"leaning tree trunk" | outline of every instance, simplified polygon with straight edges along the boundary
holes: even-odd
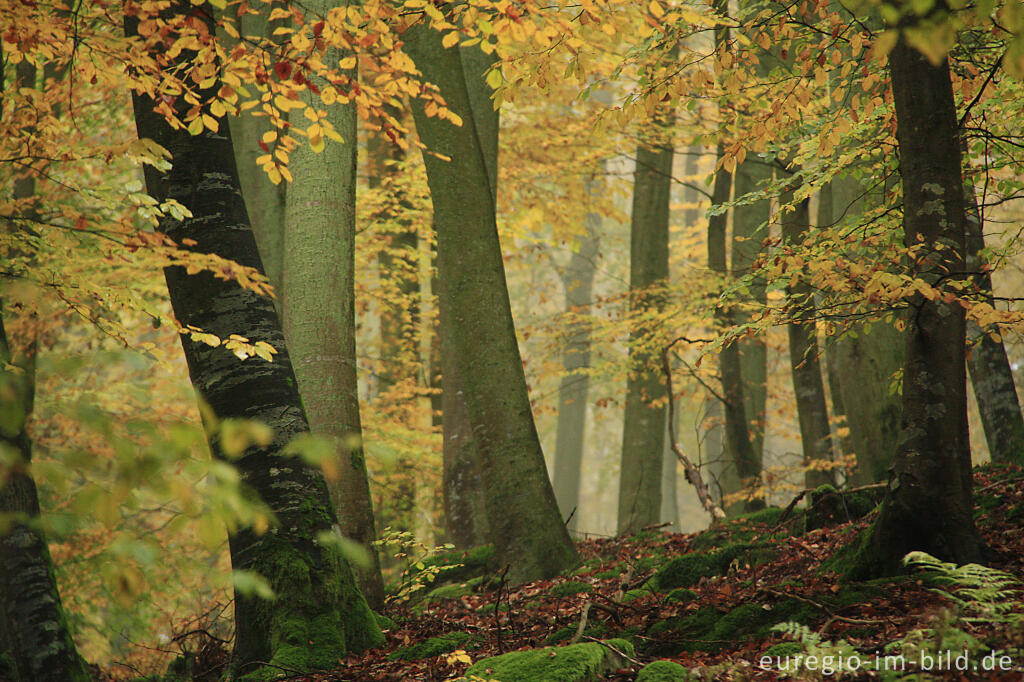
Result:
[[[666,410],[664,402],[665,386],[659,367],[661,348],[651,347],[658,330],[648,318],[663,307],[668,277],[669,222],[673,151],[669,140],[659,140],[657,144],[642,144],[637,151],[631,223],[630,276],[630,312],[634,319],[629,348],[629,375],[626,388],[618,506],[618,534],[634,533],[646,526],[658,523],[660,518]],[[665,122],[658,122],[659,134],[666,134],[668,127]]]
[[[816,310],[811,286],[802,279],[803,273],[798,271],[791,275],[791,280],[786,290],[790,313],[788,328],[790,361],[800,429],[805,472],[804,483],[806,488],[814,488],[826,484],[836,484],[830,468],[821,468],[822,464],[830,462],[832,458],[831,432],[819,357],[816,323]],[[809,228],[809,199],[804,199],[795,206],[795,210],[785,213],[781,218],[783,238],[795,249],[800,248]],[[785,206],[793,203],[793,193],[790,189],[780,197],[780,203]]]
[[[973,320],[967,322],[967,333],[971,347],[968,357],[969,372],[992,462],[1024,464],[1024,422],[1011,367],[1001,338],[995,338],[991,335],[999,329],[982,329]],[[965,188],[968,211],[966,220],[967,240],[967,269],[975,274],[975,283],[980,299],[991,304],[993,291],[990,271],[984,267],[982,252],[985,247],[982,220],[972,186],[968,184]]]
[[[337,520],[322,472],[283,450],[292,439],[309,431],[278,317],[269,298],[242,287],[237,281],[220,279],[207,270],[190,275],[180,266],[164,270],[176,320],[227,340],[232,333],[248,338],[250,343],[266,342],[278,350],[269,362],[255,357],[242,362],[225,345],[214,347],[183,334],[181,338],[193,385],[215,418],[204,424],[214,456],[224,458],[217,427],[225,419],[248,419],[271,426],[274,439],[267,445],[254,445],[234,462],[244,482],[274,514],[278,526],[262,535],[251,528],[239,529],[228,536],[233,569],[254,571],[267,579],[277,598],[272,601],[239,593],[235,599],[236,636],[232,661],[233,674],[243,675],[264,664],[302,670],[335,668],[338,658],[379,644],[384,641],[371,611],[357,588],[351,568],[335,545],[321,543],[321,538],[336,532]],[[242,196],[226,121],[218,118],[219,134],[207,130],[196,136],[171,128],[155,110],[153,100],[136,94],[134,104],[139,136],[153,139],[172,153],[170,172],[164,175],[146,166],[147,189],[157,200],[175,199],[191,211],[192,216],[180,221],[165,216],[160,228],[181,245],[192,239],[192,252],[213,254],[260,271],[262,267]],[[191,4],[179,2],[172,8],[181,16],[194,15]],[[188,52],[177,57],[178,65],[188,64]],[[209,99],[216,91],[216,86],[200,95]]]
[[[589,377],[591,337],[589,323],[583,319],[573,319],[567,330],[568,340],[562,358],[564,375],[559,384],[555,455],[553,474],[553,485],[560,512],[571,531],[579,528],[578,511],[589,385]],[[588,210],[585,219],[585,232],[580,238],[561,277],[565,289],[566,311],[571,315],[579,315],[585,307],[590,305],[596,268],[595,261],[599,250],[597,233],[601,220],[600,212]],[[591,175],[585,180],[585,196],[590,200],[597,195],[602,184]]]
[[[354,104],[324,104],[307,88],[299,96],[309,106],[326,109],[327,117],[344,141],[336,144],[328,140],[322,152],[316,154],[307,143],[298,146],[291,154],[290,169],[294,179],[286,194],[280,298],[283,328],[311,432],[329,438],[337,448],[338,477],[328,485],[342,534],[362,546],[370,558],[369,566],[356,568],[356,576],[363,595],[374,609],[383,607],[384,591],[375,541],[374,517],[362,441],[356,366],[354,273],[355,265],[356,115]],[[302,107],[290,111],[289,120],[295,128],[305,128],[309,123]],[[324,16],[335,4],[329,1],[306,4],[309,10]],[[335,64],[341,56],[331,50],[324,59]],[[322,88],[327,84],[312,75],[311,80]]]
[[[852,577],[896,572],[905,553],[921,549],[943,560],[965,563],[981,560],[983,545],[973,520],[971,460],[968,437],[965,366],[965,313],[957,301],[929,300],[919,294],[910,299],[903,385],[903,427],[884,504],[864,548],[851,570]],[[889,58],[897,122],[904,209],[905,243],[922,248],[917,259],[917,276],[934,286],[948,273],[964,271],[965,219],[958,126],[947,60],[935,67],[901,37]]]
[[[496,224],[492,185],[458,50],[443,48],[440,34],[420,22],[405,32],[405,48],[427,80],[437,85],[450,110],[461,118],[461,126],[427,115],[421,99],[414,102],[413,112],[420,138],[432,153],[423,154],[433,203],[438,245],[439,306],[442,319],[442,345],[447,334],[455,351],[458,379],[472,423],[485,495],[488,527],[499,561],[510,566],[509,579],[517,583],[556,575],[577,562],[577,555],[560,516],[547,473],[533,418],[512,316]]]
[[[451,311],[442,305],[439,311],[439,340],[441,348],[442,385],[441,402],[443,442],[443,495],[446,528],[453,543],[458,547],[469,547],[487,543],[490,536],[477,446],[463,388],[459,376],[456,340],[457,325],[451,318]],[[485,82],[485,74],[498,58],[495,54],[487,55],[477,46],[459,47],[459,54],[476,134],[485,165],[492,202],[497,203],[497,170],[499,115],[491,100],[492,90]],[[435,280],[439,297],[443,282]]]

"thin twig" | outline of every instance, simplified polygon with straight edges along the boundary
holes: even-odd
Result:
[[[589,598],[584,603],[581,612],[580,620],[576,632],[569,642],[569,644],[575,644],[580,640],[587,625],[588,617],[592,602]]]
[[[607,642],[593,637],[584,635],[583,638],[597,643],[613,652],[634,665],[640,666],[644,665],[641,662],[618,649]]]

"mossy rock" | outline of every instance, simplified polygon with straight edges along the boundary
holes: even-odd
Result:
[[[563,647],[551,647],[512,652],[479,661],[466,670],[465,679],[473,679],[504,682],[596,682],[603,679],[608,673],[626,666],[629,662],[610,648],[611,647],[633,658],[635,654],[632,644],[622,638],[607,641],[608,646],[595,642],[582,643]]]
[[[494,549],[492,545],[484,545],[465,550],[458,550],[438,554],[425,560],[424,565],[428,567],[437,566],[442,567],[435,578],[435,584],[454,582],[464,582],[470,579],[494,571],[497,567],[494,557]]]
[[[603,580],[610,580],[618,577],[622,575],[622,570],[612,569],[614,570],[608,570],[596,573],[592,576],[596,579]]]
[[[547,594],[556,597],[568,597],[584,593],[590,593],[594,591],[593,586],[587,583],[576,581],[569,581],[553,585]]]
[[[773,658],[791,656],[802,653],[804,648],[803,644],[799,642],[783,642],[772,646],[765,650],[762,655]]]
[[[783,509],[775,507],[768,507],[763,509],[739,516],[701,532],[694,538],[692,546],[694,550],[704,551],[711,550],[733,544],[744,543],[749,543],[757,537],[768,533],[778,522],[784,513]]]
[[[566,626],[556,631],[547,637],[544,642],[547,645],[551,646],[563,643],[569,641],[575,635],[578,628],[577,626]],[[606,634],[606,625],[599,621],[594,623],[590,623],[585,629],[583,634],[595,638],[600,638]]]
[[[695,679],[686,668],[678,663],[672,661],[660,660],[651,663],[643,667],[638,674],[636,678],[636,682],[688,682]]]
[[[677,588],[687,588],[697,584],[701,578],[725,574],[732,562],[737,560],[745,564],[758,565],[773,560],[778,554],[778,549],[766,544],[734,544],[712,552],[700,552],[685,554],[675,558],[663,565],[644,586],[655,591],[667,591]]]
[[[810,502],[803,514],[805,532],[837,525],[861,518],[873,511],[882,500],[884,489],[877,489],[849,492],[838,490],[830,485],[823,485],[810,494]]]
[[[677,603],[687,603],[697,599],[697,593],[692,590],[685,588],[677,588],[668,593],[665,597],[665,601]]]
[[[377,622],[378,626],[382,631],[395,629],[398,627],[396,622],[386,615],[375,612],[372,612]]]
[[[472,587],[467,583],[454,583],[437,587],[426,594],[424,598],[424,602],[429,603],[435,603],[450,600],[456,600],[473,593]]]
[[[453,632],[431,638],[417,644],[399,648],[388,655],[388,660],[394,661],[398,660],[413,661],[434,657],[460,649],[468,649],[479,641],[478,636],[465,632]]]

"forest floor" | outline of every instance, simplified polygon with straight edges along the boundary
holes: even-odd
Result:
[[[988,566],[1005,574],[982,571],[919,570],[902,577],[861,583],[842,583],[836,571],[837,553],[874,519],[876,511],[851,521],[865,505],[853,499],[833,498],[831,506],[819,496],[814,511],[768,509],[701,533],[682,535],[651,530],[632,537],[579,542],[582,565],[572,574],[510,588],[480,554],[453,554],[446,559],[466,562],[460,569],[443,569],[424,597],[387,609],[386,646],[341,661],[338,670],[286,680],[427,681],[458,679],[468,671],[486,680],[653,680],[902,679],[1024,680],[1024,592],[1024,532],[1024,473],[1019,469],[981,468],[975,474],[976,519],[993,557]],[[560,677],[547,671],[576,642],[606,659],[584,677]],[[509,652],[545,648],[542,663],[520,663],[520,678],[482,659]],[[772,627],[783,622],[795,623],[788,634]],[[640,674],[642,667],[656,660],[675,662],[659,664]],[[795,656],[805,657],[797,675]],[[484,568],[470,577],[475,564]]]

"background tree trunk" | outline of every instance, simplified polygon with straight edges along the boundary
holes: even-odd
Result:
[[[618,534],[634,533],[648,525],[656,524],[660,521],[665,428],[666,424],[665,383],[658,368],[661,349],[652,347],[652,338],[657,332],[648,319],[635,319],[630,333],[629,368],[625,401],[618,509]],[[657,146],[642,144],[637,151],[632,208],[630,264],[630,314],[645,318],[662,309],[668,277],[669,216],[672,173],[673,151],[668,140]],[[660,133],[666,133],[667,121],[657,125]]]
[[[439,118],[426,116],[421,99],[414,102],[413,110],[419,137],[430,150],[451,158],[448,162],[432,154],[423,154],[433,203],[438,245],[439,306],[442,318],[442,345],[448,334],[455,352],[458,377],[472,424],[485,495],[489,530],[499,562],[510,566],[509,579],[516,583],[556,575],[577,561],[576,553],[558,511],[535,428],[511,312],[495,218],[494,198],[484,150],[477,128],[458,50],[444,49],[439,33],[420,23],[405,31],[406,49],[427,80],[438,85],[449,109],[463,119],[461,128]]]
[[[967,428],[964,310],[957,304],[917,296],[910,301],[903,385],[903,427],[887,494],[864,551],[850,573],[854,576],[899,571],[901,558],[910,550],[922,550],[944,560],[964,563],[980,561],[983,547],[973,520],[971,460]],[[918,275],[933,284],[948,272],[963,272],[965,247],[965,218],[959,136],[948,62],[935,66],[901,38],[889,57],[896,114],[904,204],[905,243],[922,246]]]
[[[790,361],[800,429],[804,466],[813,466],[816,461],[832,461],[831,432],[819,357],[816,323],[816,312],[812,289],[801,277],[802,273],[794,272],[786,291],[792,320],[788,325]],[[783,238],[795,248],[799,248],[809,229],[809,200],[805,199],[798,203],[794,211],[783,213],[781,220]],[[836,484],[831,470],[813,469],[805,471],[804,482],[805,488],[814,488],[826,484]],[[790,205],[793,201],[792,191],[786,191],[779,200],[782,205]]]

